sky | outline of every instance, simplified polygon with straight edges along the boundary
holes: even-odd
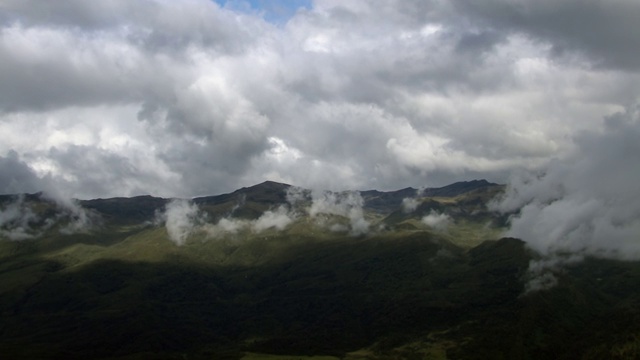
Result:
[[[0,5],[0,193],[50,191],[81,199],[148,194],[166,197],[188,197],[218,194],[270,180],[316,189],[394,189],[441,186],[452,182],[482,178],[501,183],[513,183],[514,190],[500,207],[531,206],[514,233],[522,235],[536,220],[556,229],[548,202],[561,198],[584,210],[583,215],[609,219],[609,225],[633,221],[616,212],[598,213],[597,204],[617,204],[640,217],[640,207],[630,194],[640,182],[638,154],[640,82],[640,5],[637,0],[325,0],[310,1],[108,0],[1,0]]]
[[[281,25],[285,24],[298,10],[306,9],[308,10],[311,6],[311,0],[252,0],[248,1],[238,0],[215,0],[219,5],[228,9],[246,13],[251,13],[259,16],[271,23]]]

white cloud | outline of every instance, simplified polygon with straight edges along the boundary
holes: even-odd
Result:
[[[297,206],[301,203],[311,200],[311,191],[300,187],[295,186],[291,186],[287,188],[286,197],[287,202],[293,207]]]
[[[565,157],[574,149],[573,135],[581,131],[599,132],[602,119],[637,103],[640,90],[637,21],[633,20],[640,7],[631,0],[620,0],[604,8],[577,0],[554,2],[525,1],[527,6],[515,7],[513,2],[500,0],[482,1],[316,1],[309,9],[298,11],[285,24],[269,24],[256,11],[242,12],[205,0],[173,1],[95,1],[59,0],[53,5],[31,0],[6,0],[0,24],[0,154],[14,153],[37,178],[11,191],[28,191],[36,183],[82,198],[152,194],[166,197],[217,194],[272,178],[308,188],[340,190],[362,188],[396,189],[408,186],[437,185],[479,176],[500,182],[514,169],[540,169],[555,157]],[[508,14],[517,14],[528,21],[516,24]],[[581,32],[568,27],[567,23],[580,24]],[[574,22],[567,22],[555,14],[562,14]],[[590,21],[579,21],[588,14]]]
[[[263,213],[252,225],[253,229],[257,232],[261,232],[268,229],[273,228],[280,231],[284,230],[287,226],[293,222],[294,220],[290,214],[288,208],[284,206],[280,206],[275,210],[269,210]]]
[[[233,234],[238,232],[242,228],[247,226],[246,221],[239,220],[235,219],[223,218],[218,221],[215,227],[209,227],[208,232],[214,236],[220,233],[231,233]]]
[[[16,200],[0,208],[0,235],[8,238],[11,240],[22,240],[29,239],[40,236],[41,229],[33,224],[38,221],[38,217],[29,206],[24,203],[24,196],[19,196]]]
[[[404,198],[402,201],[402,208],[403,212],[408,213],[415,211],[420,204],[420,200],[416,198]]]
[[[546,257],[544,258],[530,261],[528,270],[525,279],[526,281],[524,294],[551,289],[557,285],[559,281],[557,276],[567,267],[585,260],[581,254],[568,254],[564,253]]]
[[[353,236],[362,235],[368,233],[370,224],[364,217],[364,212],[362,208],[364,201],[359,192],[352,191],[340,193],[325,191],[312,193],[312,203],[309,209],[309,214],[312,218],[322,215],[335,215],[347,218],[349,221],[349,227],[345,228],[341,224],[332,222],[328,224],[331,229],[335,231],[344,231],[348,230]]]
[[[220,218],[215,224],[203,224],[202,229],[205,232],[212,238],[219,238],[228,235],[238,234],[243,231],[250,230],[255,233],[259,233],[271,229],[278,231],[284,231],[289,225],[295,221],[296,217],[295,213],[291,212],[286,206],[281,206],[273,210],[266,210],[261,216],[254,220],[248,220],[229,217]]]
[[[443,213],[439,213],[432,210],[429,214],[423,217],[421,221],[426,225],[432,228],[437,231],[446,231],[448,227],[453,221],[451,217],[447,214]]]
[[[520,210],[511,220],[508,235],[522,238],[535,250],[546,255],[567,252],[603,257],[640,259],[640,204],[634,195],[640,193],[640,163],[636,154],[640,153],[636,137],[640,135],[638,113],[634,109],[624,114],[619,114],[608,120],[602,133],[583,133],[576,137],[577,148],[573,154],[552,163],[537,176],[514,177],[505,197],[495,208],[504,211]]]
[[[21,194],[0,206],[0,236],[13,240],[39,239],[52,229],[61,234],[66,235],[90,231],[99,220],[97,216],[82,208],[75,200],[66,198],[54,193],[43,193],[35,195],[34,200],[26,200],[25,195]],[[37,209],[51,207],[51,212],[41,213]]]
[[[179,246],[184,245],[191,234],[195,233],[202,220],[201,221],[202,215],[197,205],[188,200],[180,199],[175,199],[165,205],[164,213],[160,214],[160,220],[164,222],[170,240]]]
[[[576,148],[572,153],[551,163],[537,173],[522,173],[512,178],[505,196],[492,206],[497,210],[513,214],[509,222],[510,227],[506,235],[520,238],[526,241],[528,246],[548,259],[557,259],[553,263],[566,263],[567,258],[581,258],[589,256],[627,260],[640,260],[640,202],[636,199],[640,191],[640,162],[637,155],[640,151],[637,139],[640,134],[638,108],[632,108],[609,118],[601,132],[585,132],[575,135]],[[539,273],[540,264],[534,272]]]

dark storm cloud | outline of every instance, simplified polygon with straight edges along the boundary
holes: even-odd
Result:
[[[29,193],[37,192],[43,190],[43,183],[26,163],[22,161],[18,158],[18,154],[14,151],[10,151],[6,156],[0,156],[0,194]]]
[[[148,194],[150,190],[158,187],[157,180],[153,174],[149,174],[134,166],[129,159],[91,146],[80,146],[74,145],[63,149],[53,148],[45,155],[58,167],[65,170],[62,178],[57,181],[61,182],[60,187],[71,187],[77,189],[74,195],[83,198],[89,198],[93,194],[112,194],[127,189],[129,195],[135,195]]]
[[[586,56],[587,61],[595,65],[637,71],[640,67],[640,34],[637,22],[640,17],[640,4],[634,0],[553,0],[531,1],[509,0],[484,0],[480,1],[462,0],[453,0],[461,13],[489,28],[499,31],[518,32],[552,44],[555,56],[572,58],[572,53]]]

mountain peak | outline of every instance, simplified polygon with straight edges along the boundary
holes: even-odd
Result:
[[[425,190],[425,195],[431,196],[435,196],[454,197],[461,194],[481,188],[485,187],[494,186],[498,186],[500,184],[492,183],[484,179],[475,180],[456,182],[446,186],[438,188],[429,188]]]
[[[269,180],[263,182],[243,189],[257,189],[261,188],[268,189],[277,189],[275,188],[285,189],[291,187],[291,185],[284,183],[277,182]]]

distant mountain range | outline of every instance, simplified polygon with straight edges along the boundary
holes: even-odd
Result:
[[[249,204],[253,204],[257,209],[264,209],[286,203],[287,199],[287,191],[294,186],[268,180],[260,184],[239,189],[231,193],[219,195],[193,198],[193,203],[211,209],[229,209],[238,204],[250,208]],[[94,210],[110,219],[120,222],[137,222],[151,220],[171,199],[148,196],[139,196],[130,198],[118,198],[83,200],[79,201],[82,207]],[[357,191],[364,201],[363,208],[368,211],[387,213],[397,210],[401,207],[403,199],[417,197],[419,190],[410,187],[401,190],[385,192],[375,190]],[[496,191],[502,190],[503,186],[483,180],[475,180],[471,181],[459,182],[439,188],[426,188],[421,190],[420,197],[428,198],[435,197],[442,197],[453,198],[470,192],[487,193],[495,196]],[[248,210],[240,214],[247,217],[259,216],[260,211],[254,212]]]
[[[391,359],[631,359],[640,357],[640,263],[590,259],[553,272],[556,283],[544,290],[531,291],[531,265],[542,259],[521,240],[501,237],[509,217],[493,212],[487,204],[504,191],[504,186],[476,179],[439,188],[334,192],[313,191],[275,182],[267,182],[220,195],[185,199],[166,199],[149,196],[57,202],[42,194],[1,195],[0,205],[0,355],[9,359]]]

